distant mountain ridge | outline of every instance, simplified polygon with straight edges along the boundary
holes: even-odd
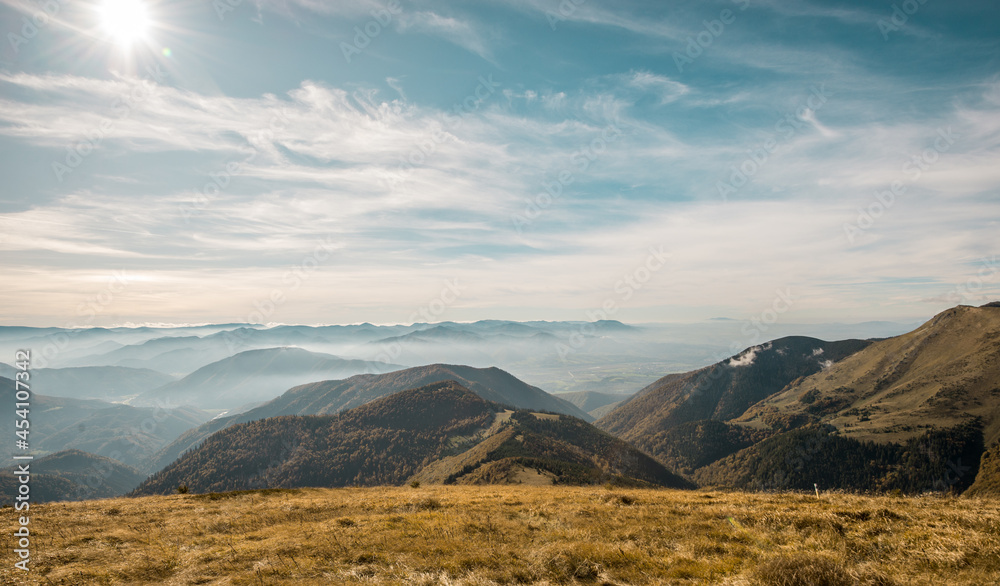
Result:
[[[290,387],[307,382],[346,377],[365,372],[382,373],[402,368],[397,365],[358,360],[349,360],[292,347],[281,347],[246,351],[205,366],[179,380],[146,392],[132,402],[137,405],[152,404],[159,400],[169,400],[175,404],[190,404],[203,408],[233,409],[242,405],[272,400]]]
[[[146,477],[138,471],[116,460],[77,450],[65,450],[39,459],[20,462],[29,466],[32,503],[71,500],[99,499],[120,496],[134,489]],[[0,506],[13,504],[19,482],[15,473],[19,466],[15,465],[0,470]]]
[[[211,416],[199,410],[173,405],[153,407],[141,407],[90,400],[32,394],[30,401],[30,446],[42,453],[76,449],[115,459],[135,468],[142,468],[151,457],[191,428],[206,422]],[[14,438],[15,406],[14,400],[0,402],[0,431]],[[14,381],[0,377],[0,395],[11,397],[14,391]],[[13,456],[14,447],[10,441],[0,453]]]
[[[32,385],[39,393],[53,397],[63,397],[80,399],[120,400],[173,382],[176,378],[154,370],[114,366],[93,366],[87,367],[48,368],[34,369],[31,373]],[[13,378],[16,370],[7,364],[0,363],[0,377]]]

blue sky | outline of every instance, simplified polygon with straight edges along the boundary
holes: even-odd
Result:
[[[418,1],[220,0],[146,2],[149,29],[128,45],[107,23],[102,0],[0,1],[0,159],[4,168],[0,202],[0,324],[71,325],[264,321],[286,323],[399,323],[430,307],[435,319],[588,319],[601,307],[609,317],[635,322],[749,319],[779,304],[789,323],[923,318],[960,302],[977,304],[1000,297],[1000,163],[1000,6],[987,2],[928,0],[903,2],[498,0],[475,2]]]

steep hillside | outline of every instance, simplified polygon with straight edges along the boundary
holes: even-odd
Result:
[[[182,379],[144,393],[132,403],[139,405],[152,404],[158,401],[169,401],[173,404],[189,404],[204,408],[234,409],[246,404],[271,400],[292,386],[312,381],[342,378],[364,372],[386,372],[403,367],[359,360],[346,360],[335,356],[310,352],[299,348],[284,347],[245,351],[202,367]]]
[[[577,483],[620,478],[652,484],[685,483],[619,440],[598,431],[582,421],[551,415],[521,412],[501,417],[503,406],[485,400],[452,380],[392,394],[333,416],[282,416],[233,425],[212,435],[204,443],[146,481],[134,494],[169,494],[182,484],[194,492],[212,492],[268,487],[330,486],[399,484],[439,458],[464,452],[496,435],[506,433],[505,440],[493,451],[494,459],[512,458],[520,465],[544,469],[563,481]]]
[[[66,450],[36,460],[18,462],[29,467],[30,474],[31,502],[41,502],[106,498],[123,495],[136,487],[145,477],[139,471],[118,461],[77,450]],[[0,470],[0,505],[12,504],[19,483],[16,465]]]
[[[430,365],[378,375],[359,375],[343,380],[334,380],[307,384],[292,388],[274,400],[244,413],[216,419],[186,433],[161,451],[149,466],[150,471],[158,470],[174,461],[184,452],[195,447],[211,434],[233,424],[283,415],[328,415],[352,408],[393,393],[442,381],[455,380],[484,399],[517,408],[552,411],[589,419],[588,415],[569,403],[527,384],[506,372],[496,368],[481,369],[464,366]]]
[[[1000,497],[1000,442],[984,452],[980,461],[979,470],[974,483],[965,494],[969,496],[994,497]]]
[[[715,420],[701,420],[681,424],[659,433],[648,443],[657,447],[657,459],[670,469],[689,476],[696,470],[700,468],[745,448],[749,447],[771,435],[766,431],[731,424]]]
[[[681,424],[704,420],[728,420],[739,416],[753,404],[774,394],[796,379],[817,373],[830,365],[868,346],[870,341],[854,340],[827,342],[813,338],[795,336],[780,339],[750,348],[732,358],[694,372],[668,375],[644,389],[596,422],[597,426],[630,442],[656,457],[672,449],[671,437],[666,433]]]
[[[814,375],[794,382],[785,389],[756,405],[740,418],[740,423],[783,430],[808,421],[823,422],[836,427],[842,436],[861,440],[903,442],[922,434],[925,430],[949,428],[978,418],[982,423],[987,446],[1000,439],[1000,307],[979,307],[959,306],[939,314],[913,332],[878,342]]]
[[[188,431],[206,422],[210,417],[207,413],[187,407],[171,408],[141,408],[95,400],[84,400],[33,394],[30,401],[31,446],[36,453],[49,453],[72,449],[77,449],[118,460],[130,466],[141,467],[156,453]],[[11,401],[0,401],[0,433],[14,438],[15,402]],[[14,384],[10,379],[0,378],[0,394],[12,397]],[[1,452],[7,460],[14,451],[13,442],[4,444]]]
[[[838,435],[836,429],[828,425],[810,425],[776,435],[697,470],[693,476],[699,483],[709,486],[751,490],[812,490],[815,484],[823,489],[842,488],[859,491],[899,491],[916,494],[931,491],[960,493],[974,483],[979,467],[979,457],[983,450],[982,429],[973,423],[943,430],[926,431],[904,443],[878,443],[858,440]]]

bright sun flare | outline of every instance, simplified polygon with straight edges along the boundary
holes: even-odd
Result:
[[[118,44],[127,47],[144,38],[150,25],[148,13],[143,3],[139,0],[104,0],[99,10],[102,26]]]

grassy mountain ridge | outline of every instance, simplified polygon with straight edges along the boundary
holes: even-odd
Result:
[[[823,487],[857,490],[960,491],[973,485],[982,459],[984,476],[976,491],[989,491],[996,466],[992,454],[983,455],[984,445],[993,445],[1000,437],[1000,308],[957,306],[938,315],[911,332],[889,339],[827,343],[807,338],[786,338],[748,349],[729,360],[695,372],[666,377],[596,422],[703,485],[748,489],[810,489],[815,481]]]
[[[527,483],[543,483],[590,484],[608,482],[619,484],[665,486],[694,489],[694,485],[671,473],[654,460],[623,441],[578,419],[563,415],[548,415],[519,410],[508,414],[484,440],[462,453],[430,464],[415,475],[415,479],[422,482],[472,484],[517,482],[525,473],[536,477]],[[538,473],[546,478],[537,478]]]
[[[796,379],[819,372],[830,364],[869,345],[870,341],[852,340],[831,342],[800,336],[792,336],[752,347],[729,359],[693,372],[668,375],[642,390],[596,422],[597,426],[632,443],[656,457],[672,449],[670,430],[682,424],[705,420],[727,420],[737,417],[753,404],[777,392]]]
[[[943,312],[910,333],[880,341],[833,365],[822,373],[799,380],[753,407],[739,420],[750,424],[771,426],[780,421],[820,421],[833,425],[846,437],[883,442],[904,442],[932,428],[949,428],[977,419],[982,421],[985,440],[988,446],[1000,439],[1000,308],[959,306]]]

